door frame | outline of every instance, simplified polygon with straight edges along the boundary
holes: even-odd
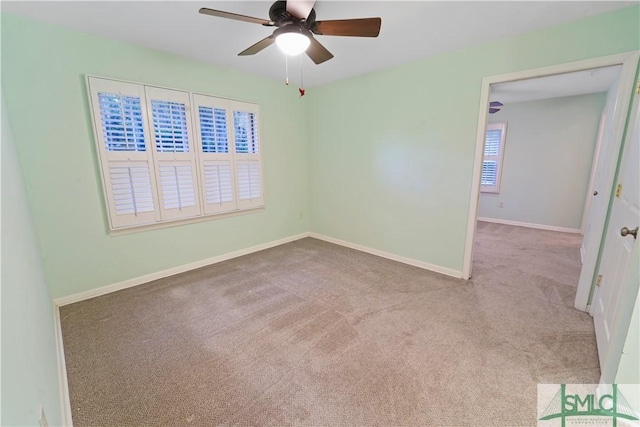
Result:
[[[586,70],[610,66],[621,65],[615,110],[616,112],[613,118],[613,134],[612,148],[618,154],[614,157],[617,165],[620,154],[620,149],[629,111],[631,96],[635,86],[636,71],[640,54],[638,50],[618,54],[534,69],[486,77],[482,79],[477,131],[467,229],[463,264],[462,277],[467,280],[471,277],[480,188],[485,132],[488,115],[488,108],[491,85],[527,79]],[[586,312],[591,292],[592,284],[588,286],[579,286],[576,293],[575,308]],[[616,170],[614,166],[611,176],[606,178],[611,184],[602,196],[610,200],[613,190],[613,182]],[[595,270],[595,264],[588,266],[583,264],[582,268],[590,268]]]

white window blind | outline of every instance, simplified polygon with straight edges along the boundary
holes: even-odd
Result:
[[[110,229],[155,223],[159,218],[158,206],[155,186],[153,157],[147,143],[149,134],[144,108],[144,89],[138,85],[102,79],[91,78],[87,80],[92,109],[97,148],[100,161]]]
[[[145,91],[148,104],[148,108],[151,112],[152,130],[156,161],[159,166],[156,173],[158,182],[161,218],[165,220],[195,217],[201,215],[200,202],[197,186],[197,161],[192,136],[190,108],[190,95],[186,92],[164,89],[153,87],[146,87]]]
[[[237,164],[238,188],[238,196],[239,200],[246,200],[259,199],[261,196],[261,189],[260,170],[258,162],[250,161],[242,161]]]
[[[146,147],[143,118],[141,108],[141,101],[139,97],[135,96],[124,96],[119,94],[98,92],[99,106],[99,112],[102,124],[102,129],[105,140],[105,147],[107,151],[145,151]]]
[[[231,102],[231,108],[233,112],[234,150],[237,187],[238,207],[247,208],[263,205],[262,174],[258,126],[258,112],[256,106],[235,102]]]
[[[487,125],[485,138],[484,153],[481,180],[481,191],[489,193],[499,193],[500,187],[505,138],[506,136],[506,123],[492,123]]]
[[[122,165],[118,165],[119,162],[112,162],[109,166],[109,173],[112,185],[112,189],[114,202],[114,207],[117,215],[138,214],[145,212],[154,212],[154,208],[153,193],[151,181],[151,175],[148,167],[145,163],[137,164],[130,162],[125,163]]]
[[[177,162],[173,162],[167,165],[160,164],[159,168],[160,180],[160,184],[163,196],[163,206],[165,210],[172,209],[182,210],[196,206],[196,202],[193,175],[191,164],[187,163],[181,164]]]
[[[87,82],[100,161],[111,230],[217,215],[264,206],[258,105],[181,91],[88,76]]]
[[[229,100],[198,94],[193,94],[194,106],[198,111],[196,118],[196,128],[198,128],[200,168],[203,172],[203,197],[204,212],[208,214],[222,213],[237,210],[234,172],[235,166],[233,153],[229,148],[232,126],[230,112],[230,104]]]
[[[249,111],[238,111],[234,110],[233,114],[234,118],[235,144],[236,153],[258,153],[257,115]]]
[[[152,110],[153,126],[156,143],[156,150],[163,153],[172,152],[189,152],[189,134],[187,124],[186,105],[182,103],[157,100],[151,100]]]
[[[231,203],[234,199],[233,195],[232,174],[229,162],[204,161],[204,166],[205,190],[207,204],[221,206],[227,203]]]
[[[239,210],[263,206],[261,160],[259,148],[258,109],[256,105],[237,101],[232,101],[194,93],[194,105],[198,112],[196,119],[200,147],[199,158],[204,177],[203,199],[205,212],[209,213]]]
[[[227,110],[222,108],[199,106],[199,119],[202,150],[205,153],[229,153],[228,138]]]

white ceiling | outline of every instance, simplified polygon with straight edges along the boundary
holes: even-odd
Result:
[[[622,67],[618,65],[555,75],[497,84],[491,85],[490,101],[499,101],[504,104],[545,99],[605,92],[609,89],[618,78]]]
[[[475,45],[572,21],[633,5],[638,1],[526,1],[495,2],[469,1],[337,1],[321,0],[316,3],[317,20],[342,19],[379,16],[383,19],[379,38],[365,38],[318,36],[318,40],[336,56],[319,66],[304,56],[303,61],[305,86],[314,86],[419,59],[431,55]],[[259,25],[202,15],[197,12],[201,6],[267,19],[271,1],[27,1],[1,1],[1,10],[158,50],[277,80],[284,80],[284,57],[274,45],[254,56],[237,57],[237,53],[270,34],[273,29]],[[300,73],[297,57],[290,65],[292,78]]]

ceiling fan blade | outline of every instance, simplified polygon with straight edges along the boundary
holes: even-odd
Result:
[[[316,21],[311,30],[315,34],[321,35],[344,36],[371,37],[377,37],[379,34],[381,26],[381,18],[378,17],[374,18],[368,18],[354,19],[338,20]]]
[[[299,19],[306,19],[309,15],[315,3],[315,0],[286,0],[286,9],[289,14]]]
[[[272,34],[264,39],[261,40],[243,51],[238,54],[238,56],[244,56],[253,55],[259,52],[274,43],[275,39]]]
[[[326,49],[322,44],[318,42],[315,38],[311,37],[310,40],[311,42],[309,47],[307,48],[306,53],[313,61],[316,64],[320,64],[332,58],[333,58],[333,54]]]
[[[500,108],[489,108],[489,114],[493,114],[499,112],[500,110]]]
[[[267,26],[273,26],[276,24],[272,21],[233,13],[206,8],[200,8],[199,13],[207,15],[219,17],[224,18],[237,20],[245,22],[260,24]]]
[[[490,107],[499,107],[503,106],[503,103],[502,103],[498,101],[493,101],[489,103]]]

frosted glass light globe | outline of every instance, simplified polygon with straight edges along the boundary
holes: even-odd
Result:
[[[283,53],[287,55],[292,56],[298,55],[305,51],[310,44],[310,39],[306,36],[302,34],[295,32],[285,32],[276,36],[276,43]]]

